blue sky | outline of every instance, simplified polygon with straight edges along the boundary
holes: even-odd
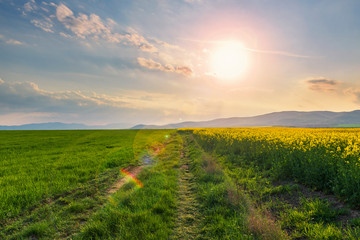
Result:
[[[187,0],[167,1],[163,0],[105,1],[40,1],[36,0],[16,1],[0,0],[0,125],[7,125],[55,121],[95,124],[122,123],[129,125],[141,123],[158,124],[191,120],[206,120],[220,117],[249,116],[271,112],[288,110],[309,111],[317,110],[348,111],[358,109],[360,101],[360,1],[260,0],[247,1],[205,0]],[[241,43],[241,50],[234,49],[234,55],[244,56],[245,61],[236,65],[233,58],[221,53],[230,46],[228,42]],[[226,69],[244,69],[230,80],[222,76],[219,67],[224,61]],[[214,63],[214,56],[223,56]]]

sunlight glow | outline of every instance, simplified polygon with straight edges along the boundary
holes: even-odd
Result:
[[[230,80],[234,80],[239,78],[244,72],[248,64],[248,59],[247,52],[242,43],[235,41],[224,42],[220,43],[219,47],[215,49],[211,57],[211,67],[213,72],[216,77],[223,79]]]

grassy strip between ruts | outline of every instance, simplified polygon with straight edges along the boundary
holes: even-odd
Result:
[[[360,239],[359,218],[351,218],[350,209],[344,205],[336,206],[333,202],[329,202],[326,198],[321,198],[312,194],[310,190],[303,186],[291,182],[276,184],[272,175],[271,170],[265,170],[258,167],[256,163],[245,158],[246,154],[236,154],[222,150],[221,153],[215,151],[213,152],[207,148],[217,161],[228,176],[230,176],[236,183],[241,191],[249,197],[256,207],[257,214],[250,212],[248,219],[248,229],[252,232],[260,234],[261,238],[268,239],[281,239],[285,238],[296,239]],[[289,236],[284,235],[280,237],[276,237],[262,233],[266,228],[268,224],[261,223],[262,216],[269,221],[278,223],[276,225],[287,231]],[[219,149],[216,145],[213,149]]]
[[[179,189],[177,196],[177,205],[176,224],[170,239],[195,239],[199,238],[200,230],[200,224],[203,219],[199,211],[200,209],[200,204],[197,198],[196,189],[196,181],[195,177],[190,168],[192,162],[189,156],[188,148],[186,146],[186,140],[183,143],[183,150],[181,154],[180,164]]]
[[[138,179],[142,182],[143,186],[142,188],[132,182],[126,184],[114,194],[109,199],[102,209],[95,214],[85,225],[82,229],[80,234],[74,237],[76,239],[168,239],[171,234],[175,223],[176,207],[176,195],[178,188],[179,162],[182,145],[182,139],[178,134],[174,134],[166,144],[165,148],[158,152],[153,166],[145,167],[142,172],[138,175]]]
[[[211,156],[202,150],[190,134],[183,132],[191,164],[190,168],[195,177],[197,195],[200,205],[200,212],[203,218],[200,224],[200,233],[197,238],[200,239],[287,239],[286,235],[281,230],[279,226],[266,215],[256,209],[249,200],[249,197],[234,184],[234,181],[224,172],[219,164]]]

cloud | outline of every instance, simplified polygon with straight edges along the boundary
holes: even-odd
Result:
[[[150,69],[156,69],[160,70],[165,71],[165,69],[162,65],[162,64],[159,63],[152,60],[153,59],[138,58],[137,60],[139,64],[143,67]]]
[[[24,42],[19,41],[14,39],[8,38],[7,38],[4,36],[0,34],[0,40],[3,40],[6,44],[13,45],[24,45]]]
[[[37,19],[29,20],[32,24],[46,32],[57,33],[63,37],[77,39],[91,39],[96,41],[103,40],[112,43],[119,43],[126,46],[133,46],[144,52],[151,53],[159,53],[160,55],[159,48],[162,51],[184,51],[179,46],[162,41],[151,37],[147,38],[139,33],[131,27],[123,27],[119,26],[117,22],[110,18],[102,18],[98,15],[94,13],[87,14],[83,13],[76,13],[62,2],[58,4],[42,2],[42,5],[37,5],[34,0],[31,0],[24,5],[23,10],[25,12],[31,12],[34,14],[38,13]],[[189,69],[181,68],[177,71],[188,72]],[[59,27],[67,29],[59,29]],[[115,27],[117,31],[114,30]],[[122,28],[123,30],[119,31]]]
[[[139,123],[139,119],[149,119],[149,121],[155,121],[160,119],[164,114],[161,108],[163,103],[172,102],[168,100],[169,96],[143,92],[139,93],[130,92],[119,96],[111,96],[92,92],[74,91],[65,91],[53,92],[42,89],[36,84],[32,82],[6,82],[0,78],[0,118],[1,124],[9,125],[36,122],[56,121],[94,123],[128,122]],[[169,109],[165,106],[164,109]]]
[[[354,102],[360,104],[360,89],[354,88],[348,88],[350,89],[346,89],[344,92],[345,94],[350,95],[353,99]]]
[[[178,73],[182,74],[186,76],[191,76],[193,72],[191,68],[186,66],[178,66],[175,68],[175,72]]]
[[[59,21],[62,22],[66,20],[66,18],[71,17],[73,17],[73,13],[69,8],[64,5],[65,4],[59,3],[61,4],[57,6],[56,11],[56,16]]]
[[[56,8],[56,19],[60,22],[77,37],[81,39],[90,38],[96,40],[102,39],[109,42],[118,43],[122,43],[125,45],[137,46],[141,50],[147,52],[156,52],[158,49],[151,44],[142,36],[137,33],[132,28],[130,33],[126,33],[122,34],[120,33],[114,32],[112,28],[118,24],[113,19],[107,18],[105,22],[101,17],[93,13],[89,15],[84,14],[80,13],[76,17],[73,12],[73,11],[63,4],[61,2]],[[61,34],[64,36],[65,32]]]
[[[279,55],[283,56],[299,58],[319,58],[315,56],[303,55],[295,53],[287,52],[283,51],[271,50],[263,50],[259,49],[245,48],[247,50],[251,52],[253,52],[265,54]]]
[[[0,112],[14,112],[18,111],[29,112],[46,112],[71,113],[98,112],[107,108],[109,114],[125,109],[146,111],[147,109],[153,111],[164,109],[171,110],[174,106],[168,103],[174,102],[173,96],[168,94],[163,94],[151,93],[143,91],[120,91],[123,93],[116,96],[112,96],[93,92],[80,91],[72,90],[53,92],[42,89],[33,82],[6,82],[0,78]]]
[[[113,98],[106,96],[101,96],[94,94],[90,95],[90,96],[78,91],[50,92],[39,88],[38,85],[32,82],[20,82],[10,83],[0,80],[0,108],[2,111],[6,110],[11,111],[18,110],[40,112],[61,112],[74,113],[80,110],[86,110],[97,109],[100,107],[110,107],[123,108],[130,107],[130,104],[118,98]]]
[[[63,3],[55,4],[41,4],[48,7],[50,11],[44,11],[37,7],[39,13],[36,19],[31,20],[32,24],[46,32],[56,33],[65,38],[87,40],[91,39],[97,42],[104,41],[110,43],[118,44],[124,46],[131,46],[135,47],[141,51],[155,56],[158,61],[168,63],[164,65],[158,66],[154,64],[154,60],[149,59],[147,63],[145,59],[137,61],[143,66],[150,69],[156,69],[161,71],[172,72],[188,76],[193,75],[193,69],[183,64],[184,60],[193,58],[178,46],[151,37],[147,38],[129,26],[125,28],[120,26],[111,18],[102,18],[98,15],[94,13],[87,14],[83,13],[76,13]],[[91,44],[89,41],[84,44]],[[34,4],[36,2],[29,2]]]
[[[17,41],[19,40],[10,39],[6,41],[7,44],[14,45],[23,45],[23,42]]]
[[[210,99],[188,99],[170,94],[152,93],[144,91],[139,91],[119,90],[117,95],[113,96],[84,91],[74,91],[70,90],[53,92],[42,89],[36,84],[32,82],[6,82],[0,78],[0,124],[7,125],[21,124],[35,122],[61,121],[68,122],[98,123],[98,124],[122,122],[141,123],[165,123],[181,117],[204,117],[203,114],[213,111],[217,101]]]
[[[59,32],[59,35],[66,38],[72,38],[72,36],[68,34],[61,32]]]
[[[80,13],[78,17],[75,17],[72,11],[68,7],[61,3],[56,10],[56,16],[59,21],[64,24],[65,27],[73,32],[77,37],[82,38],[86,38],[87,36],[91,36],[94,38],[101,36],[105,38],[110,32],[109,27],[104,24],[99,16],[95,14],[90,14],[90,16]]]
[[[37,4],[36,6],[35,0],[31,0],[27,2],[26,2],[23,7],[24,11],[23,12],[24,15],[26,15],[26,12],[31,12],[37,9],[38,9]]]
[[[166,48],[173,49],[181,50],[181,49],[178,45],[170,44],[166,42],[159,40],[155,38],[151,38],[152,41]]]
[[[123,35],[119,34],[124,41],[125,44],[130,45],[138,46],[139,48],[140,49],[147,52],[157,52],[157,48],[155,47],[146,40],[144,36],[139,35],[134,29],[130,29],[131,33],[125,34]]]
[[[50,19],[46,20],[42,20],[34,19],[30,21],[32,22],[31,23],[35,26],[41,29],[46,32],[49,32],[54,33],[53,29],[52,31],[53,24],[52,24]]]
[[[140,49],[143,51],[148,52],[157,52],[157,48],[150,44],[141,44],[139,48]]]
[[[177,66],[175,67],[170,64],[168,64],[162,65],[162,64],[151,59],[139,58],[137,60],[140,66],[144,67],[145,68],[158,70],[166,72],[172,72],[176,73],[181,74],[187,77],[191,76],[193,72],[191,68],[186,66]]]
[[[275,50],[271,50],[257,49],[244,47],[244,49],[248,51],[253,52],[264,54],[268,54],[275,55],[290,57],[301,58],[319,58],[321,57],[317,56],[304,55],[296,53],[284,51]],[[222,44],[225,42],[223,41],[209,41],[190,39],[186,38],[182,38],[182,40],[199,43],[214,44]]]
[[[336,86],[340,83],[339,82],[334,80],[322,77],[319,77],[315,78],[310,78],[306,80],[306,82],[309,88],[310,89],[314,91],[324,92],[329,91],[334,91],[336,90]]]

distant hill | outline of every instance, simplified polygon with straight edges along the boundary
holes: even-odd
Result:
[[[125,123],[112,124],[104,125],[92,125],[94,126],[77,123],[69,123],[53,122],[49,122],[47,123],[37,123],[21,125],[5,126],[0,126],[0,130],[56,130],[85,129],[126,129],[130,127],[132,125]]]
[[[209,121],[185,122],[163,125],[137,125],[131,128],[134,129],[173,129],[191,127],[253,127],[268,126],[291,127],[334,127],[355,126],[360,124],[360,110],[349,112],[341,112],[319,111],[305,112],[291,111],[277,112],[251,117],[238,117],[214,119]]]
[[[222,118],[206,121],[192,121],[176,123],[164,125],[146,125],[142,124],[131,127],[129,123],[122,123],[102,125],[87,125],[79,123],[65,123],[57,122],[39,123],[11,126],[0,126],[0,130],[56,130],[79,129],[129,129],[127,128],[136,129],[173,129],[191,127],[251,127],[270,126],[293,127],[360,127],[360,110],[349,112],[341,112],[319,111],[305,112],[291,111],[277,112],[250,117],[240,117]]]

